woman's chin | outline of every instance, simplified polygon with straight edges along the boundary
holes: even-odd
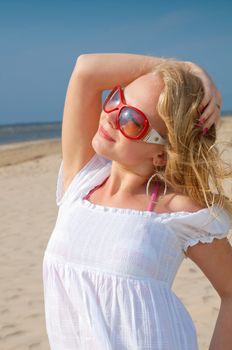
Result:
[[[92,140],[92,146],[96,153],[103,156],[107,157],[110,153],[110,148],[108,142],[101,138],[97,135],[95,135]]]

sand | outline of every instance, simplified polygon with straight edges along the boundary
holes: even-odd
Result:
[[[1,214],[0,221],[0,236],[1,240],[0,257],[0,350],[49,350],[49,346],[45,326],[42,273],[42,261],[45,248],[54,226],[57,215],[57,207],[55,201],[55,190],[58,171],[61,160],[61,144],[59,140],[48,140],[0,146],[0,185],[1,191],[0,210]],[[179,270],[172,289],[182,301],[191,315],[196,326],[200,350],[207,350],[212,336],[220,305],[220,298],[208,280],[197,266],[189,259],[185,259]],[[232,142],[232,118],[224,118],[219,133],[219,139]],[[232,163],[231,146],[226,153],[226,158]]]

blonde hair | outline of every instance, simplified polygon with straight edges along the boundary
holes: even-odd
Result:
[[[164,83],[164,87],[159,97],[157,108],[158,113],[165,123],[168,131],[167,135],[168,139],[167,145],[165,146],[167,154],[167,161],[164,169],[158,169],[158,175],[166,181],[176,191],[186,195],[203,207],[207,207],[210,209],[213,204],[217,204],[228,212],[230,217],[232,217],[232,207],[231,198],[226,196],[223,186],[223,181],[227,178],[232,178],[232,165],[224,161],[221,156],[218,145],[215,125],[211,126],[207,134],[203,136],[201,130],[195,126],[199,121],[200,116],[197,109],[204,96],[204,89],[201,79],[191,73],[179,62],[174,59],[167,59],[155,67],[152,73],[160,75]],[[231,143],[227,143],[231,148]]]

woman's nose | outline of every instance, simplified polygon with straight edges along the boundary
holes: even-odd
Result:
[[[117,125],[116,120],[118,111],[116,110],[117,111],[108,112],[106,116],[106,119],[110,124],[113,129],[117,129]]]

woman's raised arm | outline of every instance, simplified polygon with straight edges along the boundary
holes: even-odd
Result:
[[[160,63],[163,59],[158,57],[128,54],[87,54],[79,56],[77,60],[68,85],[64,107],[62,126],[62,152],[64,171],[64,188],[66,189],[74,176],[91,158],[95,152],[92,146],[92,139],[97,131],[102,107],[101,99],[103,90],[111,89],[118,84],[127,84],[142,75],[147,73],[153,69],[156,64]]]
[[[165,58],[159,57],[142,55],[122,53],[94,53],[92,54],[84,54],[79,56],[77,60],[76,69],[87,75],[91,78],[91,81],[94,85],[94,87],[101,91],[114,88],[113,87],[119,84],[126,85],[139,77],[152,71],[155,66],[165,60]]]

